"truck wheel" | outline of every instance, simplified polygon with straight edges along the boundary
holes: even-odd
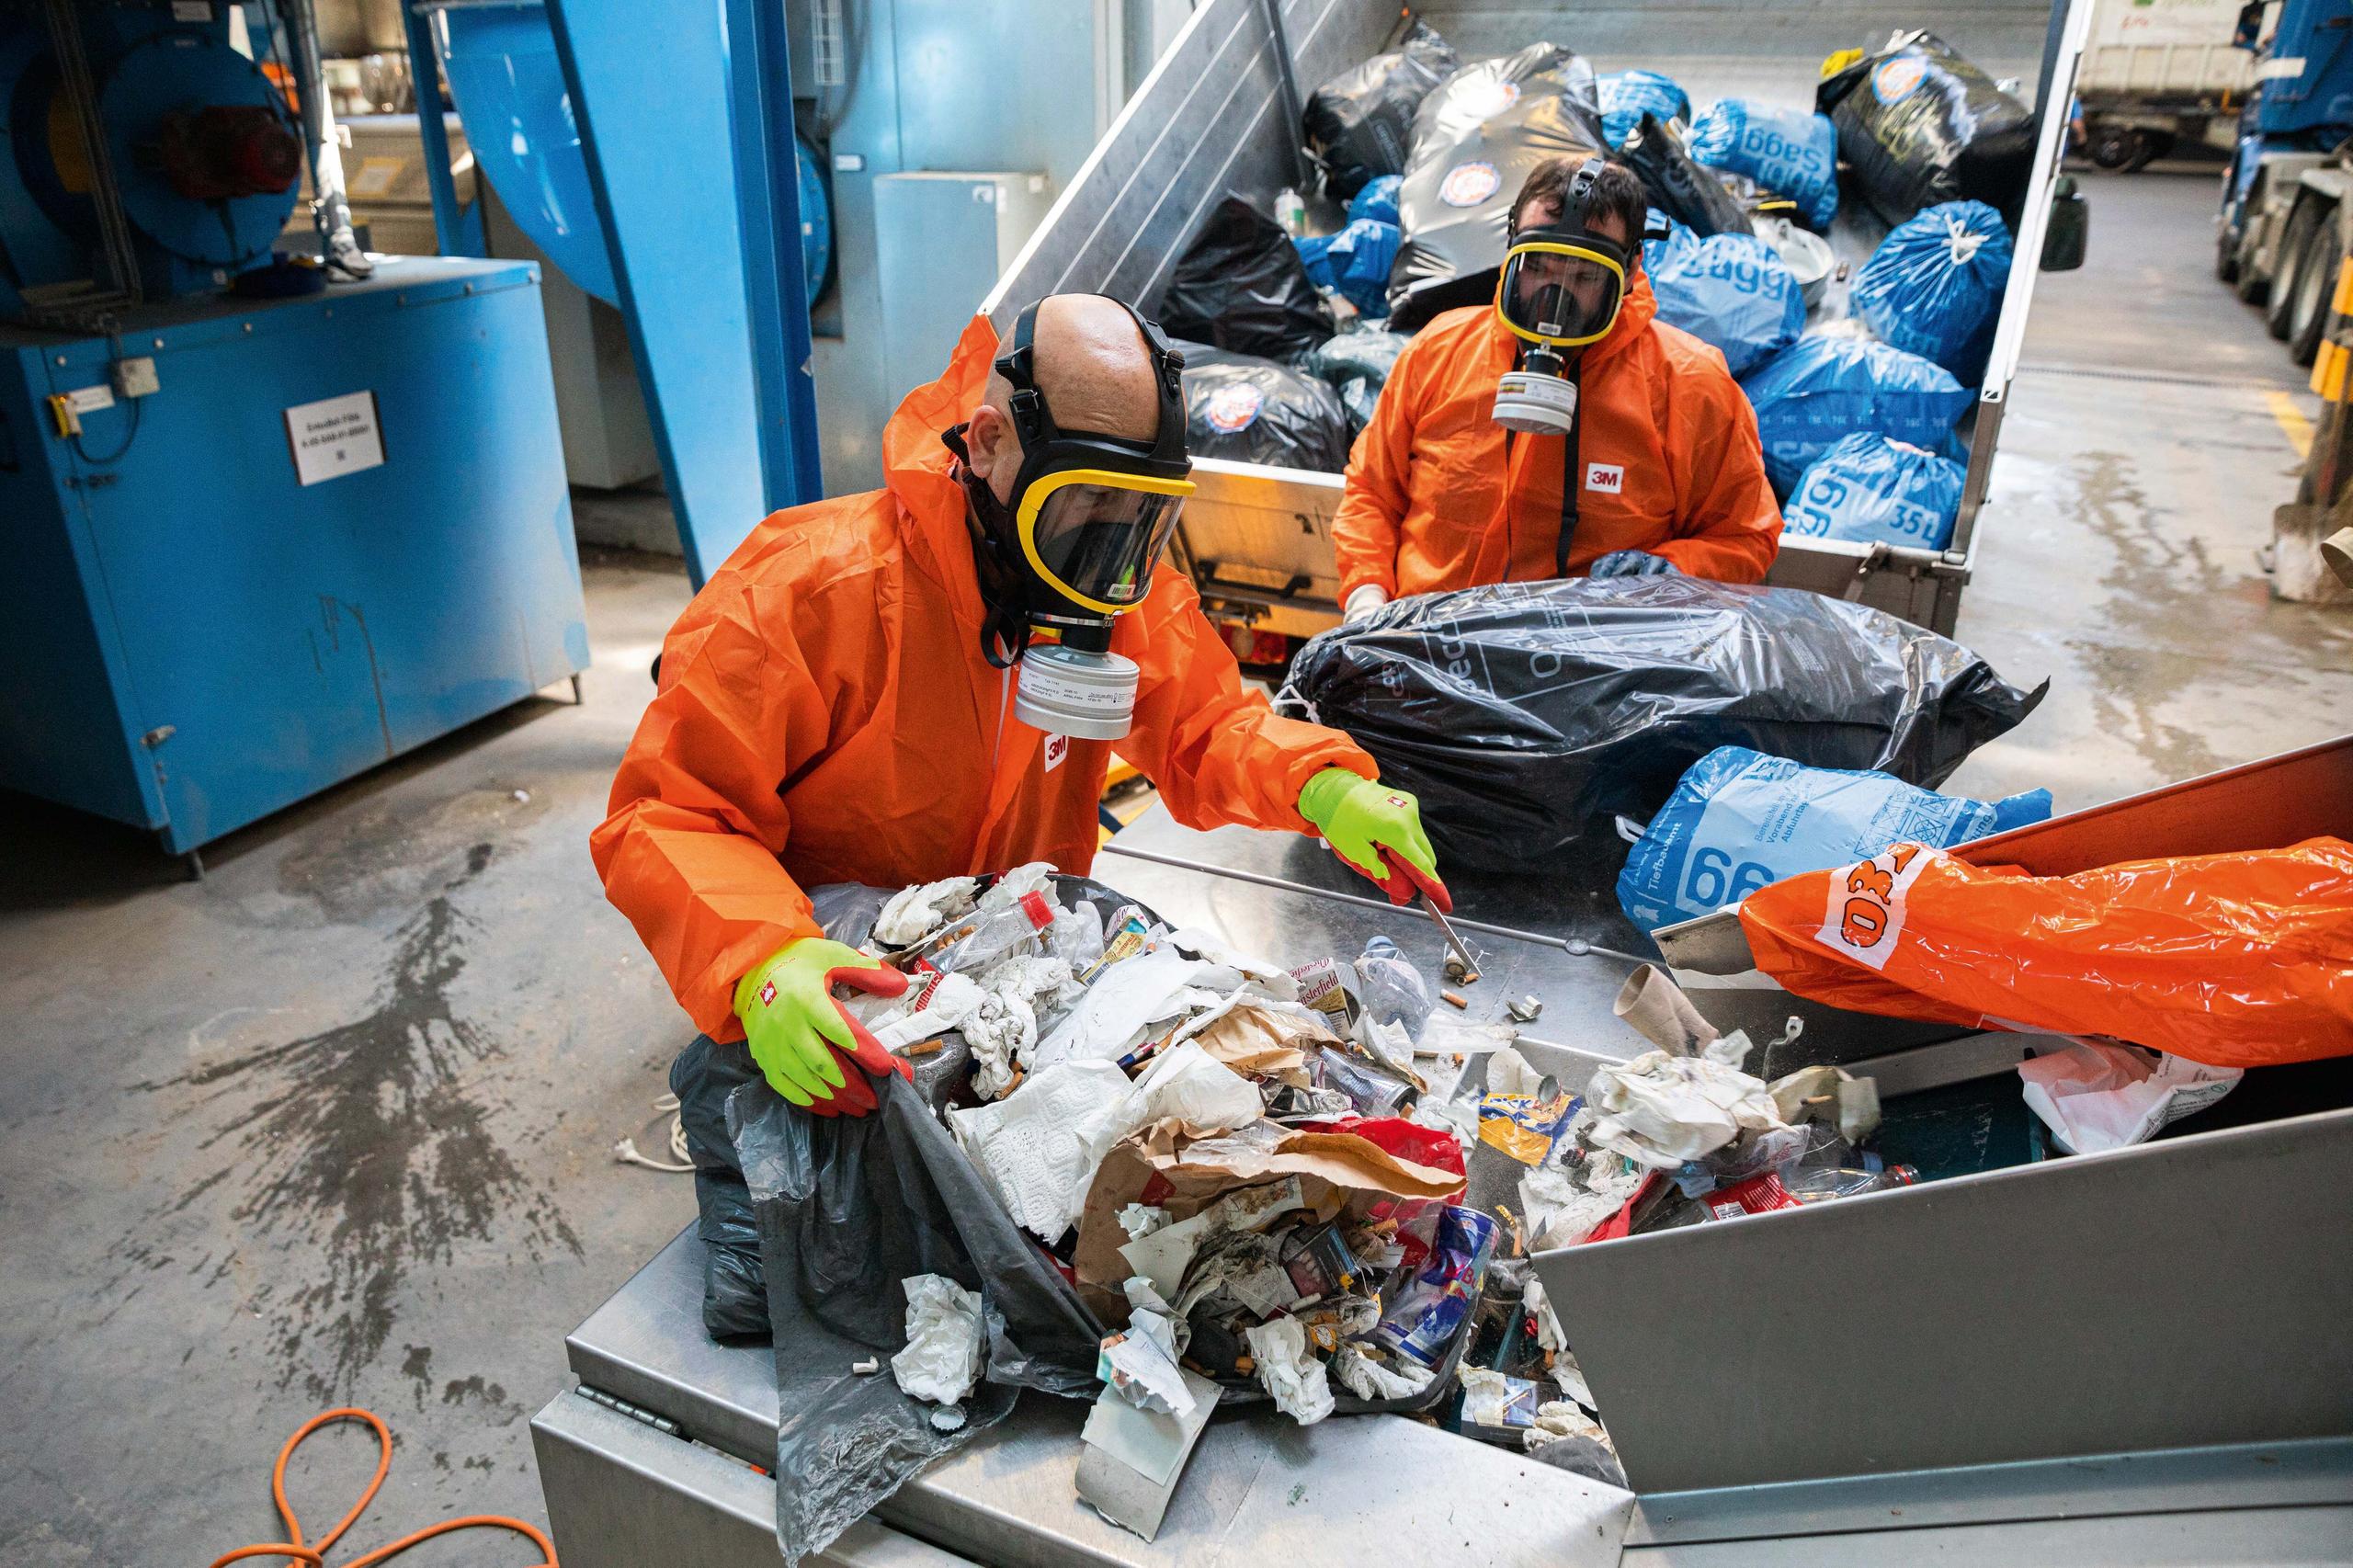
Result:
[[[2290,336],[2291,312],[2296,305],[2302,279],[2302,266],[2312,235],[2320,223],[2323,205],[2314,198],[2299,199],[2290,215],[2275,254],[2276,263],[2265,315],[2266,328],[2273,338],[2284,341]]]
[[[2128,171],[2141,165],[2133,162],[2137,155],[2143,165],[2146,162],[2146,140],[2138,130],[2126,126],[2102,124],[2092,129],[2088,137],[2087,154],[2096,166],[2109,171]]]
[[[2289,315],[2288,338],[2292,362],[2302,368],[2312,365],[2328,325],[2342,252],[2336,210],[2326,208],[2307,236],[2297,271],[2297,284]]]
[[[2269,279],[2256,268],[2259,210],[2259,195],[2250,195],[2235,249],[2235,278],[2234,283],[2235,294],[2245,303],[2261,305],[2266,300]]]

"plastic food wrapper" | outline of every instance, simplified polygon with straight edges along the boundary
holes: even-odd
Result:
[[[1340,333],[1302,359],[1301,369],[1330,384],[1340,397],[1349,421],[1351,440],[1370,423],[1380,396],[1399,356],[1411,338],[1400,333],[1371,329]]]
[[[2034,1057],[2019,1064],[2025,1103],[2052,1131],[2056,1141],[2069,1153],[2090,1154],[2144,1142],[2168,1123],[2202,1109],[2227,1095],[2244,1075],[2244,1069],[2211,1067],[2179,1058],[2098,1041],[2079,1041],[2063,1050]]]
[[[2013,240],[1999,213],[1984,201],[1939,202],[1897,226],[1879,244],[1854,277],[1849,297],[1852,309],[1883,341],[1943,365],[1967,386],[1982,382],[2012,262]]]
[[[1837,133],[1827,115],[1805,110],[1781,108],[1751,98],[1719,99],[1693,123],[1689,140],[1690,155],[1701,165],[1743,176],[1793,200],[1807,224],[1818,232],[1827,230],[1837,210]]]
[[[1562,1093],[1546,1099],[1534,1095],[1489,1093],[1481,1101],[1480,1142],[1503,1152],[1526,1165],[1538,1166],[1547,1163],[1581,1102],[1574,1096]]]
[[[1477,1210],[1449,1205],[1442,1213],[1430,1258],[1386,1306],[1371,1338],[1389,1353],[1433,1369],[1441,1363],[1461,1324],[1474,1311],[1498,1233],[1495,1221]]]
[[[1693,160],[1676,127],[1645,111],[1621,140],[1619,150],[1622,160],[1634,169],[1643,181],[1651,205],[1699,235],[1752,233],[1752,222],[1743,205],[1714,173]]]
[[[1254,1373],[1279,1410],[1302,1426],[1314,1425],[1332,1414],[1335,1407],[1325,1364],[1311,1352],[1304,1329],[1295,1317],[1279,1316],[1267,1323],[1245,1329],[1244,1335],[1255,1362]]]
[[[1586,61],[1568,50],[1539,41],[1507,57],[1483,61],[1457,71],[1424,98],[1416,114],[1412,152],[1398,200],[1404,236],[1389,290],[1393,311],[1415,326],[1452,305],[1484,302],[1493,293],[1494,279],[1481,276],[1505,261],[1507,211],[1529,174],[1547,158],[1601,150],[1605,146],[1593,71]]]
[[[1736,1033],[1710,1045],[1700,1056],[1677,1056],[1657,1050],[1595,1071],[1586,1096],[1598,1115],[1586,1136],[1588,1142],[1646,1166],[1671,1171],[1733,1143],[1745,1131],[1761,1131],[1784,1125],[1766,1085],[1726,1060],[1746,1052],[1746,1040]]]
[[[1397,944],[1387,936],[1378,934],[1370,938],[1355,962],[1363,1015],[1380,1024],[1403,1023],[1410,1039],[1419,1039],[1435,1004],[1420,971],[1405,959]]]
[[[1233,353],[1286,360],[1331,336],[1336,325],[1285,231],[1271,217],[1231,191],[1221,199],[1178,260],[1173,277],[1153,313],[1171,338],[1188,339]]]
[[[1345,469],[1353,433],[1350,416],[1339,392],[1320,377],[1256,354],[1216,349],[1189,341],[1173,345],[1187,361],[1183,378],[1188,407],[1188,450],[1193,456],[1328,472]],[[1323,341],[1321,337],[1297,350],[1302,354]]]
[[[1306,144],[1322,167],[1325,192],[1337,201],[1350,201],[1370,184],[1403,175],[1411,151],[1415,116],[1425,97],[1460,67],[1459,56],[1436,31],[1418,20],[1410,28],[1398,51],[1381,53],[1317,86],[1302,109],[1302,125]],[[1388,221],[1396,222],[1393,199]]]
[[[1850,434],[1870,431],[1930,449],[1943,449],[1956,422],[1974,405],[1975,393],[1937,363],[1881,342],[1814,334],[1804,337],[1743,380],[1741,384],[1756,415],[1768,476],[1779,495],[1790,495],[1808,468]]]
[[[1781,881],[1745,900],[1739,916],[1758,968],[1800,996],[1855,1010],[1959,1024],[2108,1037],[2213,1066],[2243,1068],[2353,1054],[2353,844],[2324,836],[2282,848],[2131,861],[2051,879],[1971,865],[1939,850],[1903,844],[1851,866]]]
[[[1796,342],[1804,325],[1806,307],[1800,283],[1778,251],[1768,243],[1750,233],[1724,233],[1701,237],[1685,226],[1674,225],[1666,240],[1644,242],[1644,268],[1649,272],[1660,320],[1696,335],[1722,352],[1733,375],[1742,376]]]
[[[1386,294],[1388,278],[1403,236],[1396,222],[1370,219],[1353,220],[1336,234],[1296,237],[1293,242],[1310,278],[1319,288],[1338,292],[1367,317],[1386,317],[1390,309]]]
[[[928,1273],[901,1281],[907,1299],[904,1347],[891,1358],[892,1371],[900,1389],[910,1397],[944,1404],[959,1404],[971,1392],[981,1372],[983,1324],[981,1296],[941,1276]]]
[[[1887,222],[1900,223],[1926,207],[1958,199],[1979,199],[1997,208],[2015,229],[2029,181],[2037,134],[2036,118],[1975,65],[1925,29],[1894,33],[1887,46],[1819,83],[1816,106],[1830,116],[1854,186]]]
[[[1720,744],[1735,744],[1821,767],[1881,770],[1925,787],[1946,778],[1976,746],[2015,727],[2041,698],[2010,686],[1968,649],[1875,609],[1807,591],[1660,577],[1502,584],[1396,601],[1368,620],[1319,633],[1296,657],[1291,684],[1301,710],[1348,733],[1378,760],[1382,779],[1415,794],[1441,863],[1528,874],[1591,875],[1590,834],[1610,835],[1616,814],[1647,820],[1690,766]]]
[[[1946,549],[1951,540],[1965,483],[1965,465],[1922,447],[1872,432],[1858,432],[1843,437],[1806,468],[1784,509],[1784,531],[1791,537],[1836,539],[1859,543],[1935,551]]]
[[[1631,70],[1604,74],[1597,78],[1597,89],[1605,138],[1610,150],[1619,149],[1646,112],[1661,121],[1689,120],[1692,108],[1688,95],[1674,80],[1657,72]]]
[[[2034,790],[1991,803],[1937,794],[1881,773],[1811,767],[1740,746],[1724,746],[1710,753],[1691,767],[1635,843],[1618,881],[1618,898],[1628,917],[1646,931],[1710,913],[1783,878],[1840,865],[1906,839],[1945,846],[2048,819],[2052,802],[2048,790]]]

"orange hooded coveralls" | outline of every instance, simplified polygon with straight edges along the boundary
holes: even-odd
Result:
[[[1555,578],[1565,440],[1509,434],[1492,417],[1497,381],[1512,366],[1518,341],[1485,304],[1441,313],[1402,351],[1351,458],[1345,494],[1332,525],[1343,601],[1360,585],[1378,584],[1392,598],[1506,581]],[[1582,410],[1578,456],[1585,473],[1568,572],[1582,574],[1599,555],[1626,549],[1652,551],[1688,575],[1741,583],[1760,581],[1777,554],[1782,516],[1764,473],[1756,416],[1716,348],[1656,320],[1649,280],[1638,274],[1608,335],[1584,349],[1578,369]]]
[[[905,398],[883,431],[886,488],[779,512],[763,520],[697,596],[666,637],[655,695],[622,762],[591,852],[610,900],[631,921],[698,1028],[722,1041],[742,1038],[732,998],[738,979],[790,939],[822,935],[802,886],[850,880],[886,888],[1045,859],[1074,874],[1088,869],[1097,843],[1097,803],[1113,744],[1047,736],[1010,715],[1016,671],[992,668],[982,653],[983,604],[967,523],[967,502],[938,436],[979,403],[997,339],[983,317],[966,330],[943,377]],[[1372,760],[1342,733],[1276,717],[1264,696],[1244,688],[1233,655],[1201,614],[1191,582],[1164,562],[1142,608],[1119,618],[1111,647],[1141,666],[1133,728],[1117,748],[1155,783],[1176,820],[1198,828],[1227,824],[1314,834],[1296,807],[1301,789],[1326,766],[1378,776]]]

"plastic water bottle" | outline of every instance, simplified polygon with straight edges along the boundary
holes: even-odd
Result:
[[[1876,1172],[1845,1167],[1801,1168],[1783,1179],[1783,1188],[1803,1204],[1841,1199],[1915,1184],[1920,1179],[1917,1169],[1907,1165],[1897,1165]]]
[[[1287,186],[1281,189],[1276,200],[1274,215],[1278,222],[1287,234],[1295,239],[1304,233],[1306,219],[1305,204],[1302,198],[1295,188]]]

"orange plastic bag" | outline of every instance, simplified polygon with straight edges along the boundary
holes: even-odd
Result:
[[[1941,851],[1904,843],[1847,868],[1790,878],[1747,896],[1739,913],[1758,968],[1797,995],[1853,1010],[1964,1025],[2105,1036],[2217,1066],[2246,1067],[2353,1054],[2353,844],[2318,837],[2288,848],[2128,862],[2054,879],[1970,865]]]

